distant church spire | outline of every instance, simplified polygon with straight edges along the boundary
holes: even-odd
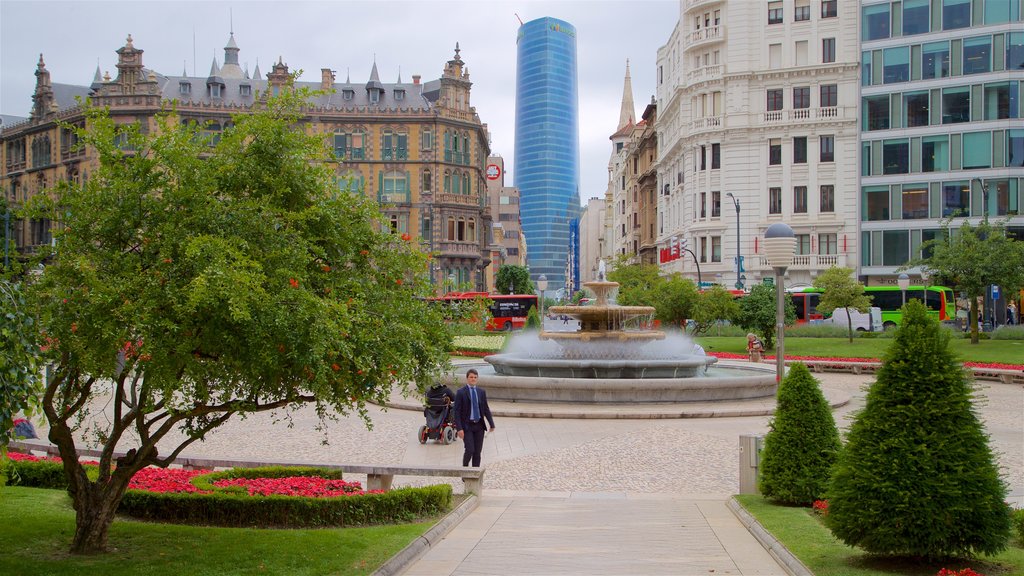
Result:
[[[620,113],[620,117],[617,129],[621,129],[626,126],[635,123],[635,110],[629,65],[629,61],[627,58],[626,63],[626,68]]]

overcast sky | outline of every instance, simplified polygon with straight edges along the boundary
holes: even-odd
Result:
[[[617,127],[626,62],[629,58],[637,117],[655,92],[656,52],[668,39],[678,18],[679,1],[589,0],[553,2],[535,0],[419,1],[349,1],[121,2],[86,1],[65,2],[1,0],[0,11],[0,114],[29,116],[35,67],[41,52],[54,83],[89,85],[97,66],[116,77],[116,51],[131,33],[135,47],[144,50],[143,65],[165,74],[180,75],[184,68],[205,78],[215,56],[221,65],[232,22],[242,65],[266,73],[280,55],[291,70],[303,69],[305,81],[319,81],[321,67],[336,70],[338,81],[366,82],[375,57],[382,82],[396,82],[400,70],[404,82],[419,73],[424,81],[439,78],[458,41],[473,84],[472,103],[492,134],[492,153],[503,156],[509,173],[505,185],[513,184],[516,39],[519,23],[547,16],[563,19],[577,28],[581,164],[581,201],[604,195],[610,146],[608,138]]]

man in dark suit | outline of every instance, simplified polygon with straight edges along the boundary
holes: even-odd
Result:
[[[484,417],[490,425],[491,433],[495,430],[494,422],[487,400],[485,391],[477,386],[478,374],[477,370],[471,368],[467,371],[466,376],[467,385],[458,390],[455,401],[455,421],[458,437],[463,439],[464,445],[463,466],[470,466],[470,460],[475,468],[480,465],[482,447],[485,431]]]

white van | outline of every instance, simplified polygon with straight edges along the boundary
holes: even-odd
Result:
[[[883,331],[883,326],[881,316],[881,311],[879,307],[871,307],[868,312],[864,313],[860,312],[853,308],[849,308],[849,320],[852,320],[852,326],[855,331],[860,331],[879,332]],[[831,324],[845,329],[849,326],[847,315],[847,308],[838,308],[833,311],[831,316],[821,321],[822,324]]]

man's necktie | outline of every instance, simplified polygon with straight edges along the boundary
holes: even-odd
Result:
[[[477,392],[475,387],[470,387],[471,403],[471,413],[470,420],[479,420],[480,416]]]

